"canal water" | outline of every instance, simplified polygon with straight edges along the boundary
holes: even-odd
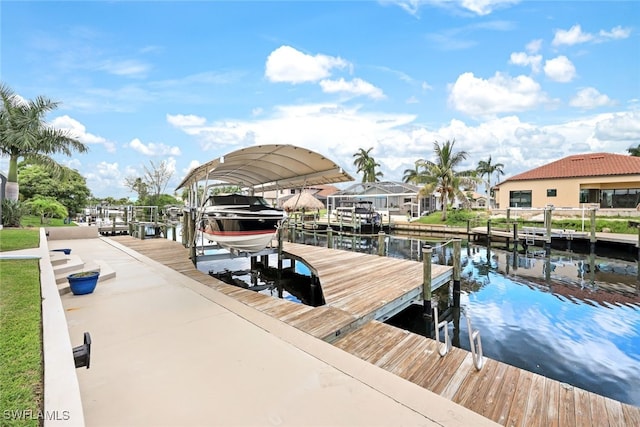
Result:
[[[637,263],[597,256],[553,251],[549,257],[542,252],[519,253],[482,246],[470,245],[462,250],[461,306],[459,310],[448,309],[451,301],[450,290],[444,289],[434,295],[439,309],[447,315],[449,332],[455,346],[469,350],[467,316],[472,322],[473,328],[480,331],[484,356],[620,401],[640,406],[640,284],[637,279]],[[384,250],[387,256],[420,260],[422,246],[427,243],[434,247],[433,262],[445,264],[451,262],[450,248],[433,241],[387,236]],[[237,272],[235,279],[241,280],[263,293],[278,296],[272,277],[264,277],[251,273],[248,259],[235,259],[199,266],[203,270]],[[421,306],[410,308],[387,322],[424,335],[434,336],[427,328]],[[378,239],[336,240],[335,247],[377,254]],[[301,290],[282,291],[282,298],[310,304]],[[306,237],[304,243],[326,246],[324,239]],[[296,262],[297,273],[309,276],[308,269]],[[277,266],[277,259],[271,258],[270,265]]]

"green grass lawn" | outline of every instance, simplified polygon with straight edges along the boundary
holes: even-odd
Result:
[[[0,232],[0,251],[7,251],[31,248],[39,247],[39,228],[3,228]]]
[[[50,227],[73,226],[77,226],[75,223],[65,224],[64,219],[55,218],[47,219],[46,223],[43,224],[41,219],[39,216],[29,215],[24,215],[21,219],[20,223],[22,227]]]
[[[40,426],[37,415],[43,408],[43,382],[41,294],[38,260],[0,260],[0,414],[2,426]]]

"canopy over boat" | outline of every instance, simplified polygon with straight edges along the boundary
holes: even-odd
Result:
[[[219,181],[243,187],[251,187],[255,190],[266,191],[282,188],[290,188],[353,181],[354,179],[339,166],[329,159],[320,154],[307,149],[291,145],[259,145],[241,149],[206,163],[191,170],[175,190],[203,181]]]

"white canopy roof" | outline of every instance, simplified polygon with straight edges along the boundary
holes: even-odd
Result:
[[[190,171],[176,189],[182,188],[201,181],[208,181],[212,183],[218,181],[244,187],[251,187],[263,191],[267,191],[279,188],[290,188],[353,181],[354,179],[340,167],[332,161],[317,153],[307,149],[290,145],[260,145],[241,149],[206,163]]]

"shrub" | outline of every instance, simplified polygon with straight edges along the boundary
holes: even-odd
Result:
[[[27,214],[27,209],[20,201],[16,201],[5,199],[2,202],[2,225],[9,227],[19,227],[23,215]]]

